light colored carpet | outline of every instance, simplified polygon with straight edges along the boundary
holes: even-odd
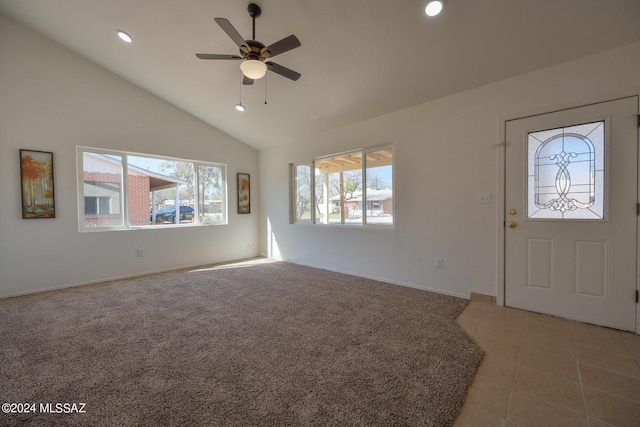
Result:
[[[467,300],[282,262],[270,262],[179,271],[52,292],[0,300],[0,401],[5,402],[60,403],[87,403],[83,414],[0,414],[0,425],[187,426],[391,426],[452,426],[483,355],[481,350],[454,321],[467,304]]]

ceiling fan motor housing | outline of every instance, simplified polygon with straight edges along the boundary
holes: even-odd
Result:
[[[264,49],[265,45],[259,41],[253,40],[246,40],[246,52],[241,47],[240,52],[241,54],[246,55],[247,59],[254,59],[261,60],[266,59],[270,57],[270,52]]]

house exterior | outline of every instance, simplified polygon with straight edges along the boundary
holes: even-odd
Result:
[[[90,227],[110,225],[118,225],[122,223],[121,189],[122,185],[122,165],[120,159],[113,156],[85,152],[83,156],[84,214],[84,227]],[[150,224],[150,214],[152,207],[152,193],[159,190],[178,186],[185,182],[175,178],[151,172],[129,164],[127,168],[128,172],[129,216],[129,224],[140,226]]]
[[[363,206],[362,192],[358,191],[347,195],[344,202],[349,215],[355,215],[360,216],[365,214],[369,217],[378,216],[388,216],[393,215],[393,193],[392,189],[384,189],[380,190],[372,189],[366,189],[366,202]],[[341,206],[340,196],[338,195],[330,198],[330,213],[339,212]]]

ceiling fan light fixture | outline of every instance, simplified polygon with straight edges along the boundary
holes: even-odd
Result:
[[[441,0],[432,0],[427,3],[427,4],[425,8],[425,12],[428,16],[432,17],[437,15],[442,11],[443,7],[443,1]]]
[[[246,111],[245,110],[245,107],[240,103],[238,103],[235,107],[237,111],[242,112]]]
[[[253,80],[261,79],[266,74],[267,70],[267,66],[263,61],[253,59],[249,59],[244,61],[239,65],[244,76]]]

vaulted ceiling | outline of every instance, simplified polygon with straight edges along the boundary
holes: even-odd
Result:
[[[233,109],[240,96],[240,74],[238,61],[201,61],[194,53],[219,53],[238,54],[238,48],[214,21],[214,17],[226,17],[245,38],[251,37],[251,20],[247,11],[249,1],[227,0],[0,0],[1,11],[83,56],[257,149],[304,139],[306,135],[371,118],[465,90],[630,43],[640,40],[640,0],[447,0],[443,14],[431,19],[424,14],[425,0],[254,0],[263,10],[256,22],[256,38],[267,45],[294,33],[303,45],[272,60],[303,74],[296,83],[272,73],[252,86],[242,87],[242,103],[248,108],[243,114]],[[129,45],[116,38],[116,29],[126,30],[135,40]]]

